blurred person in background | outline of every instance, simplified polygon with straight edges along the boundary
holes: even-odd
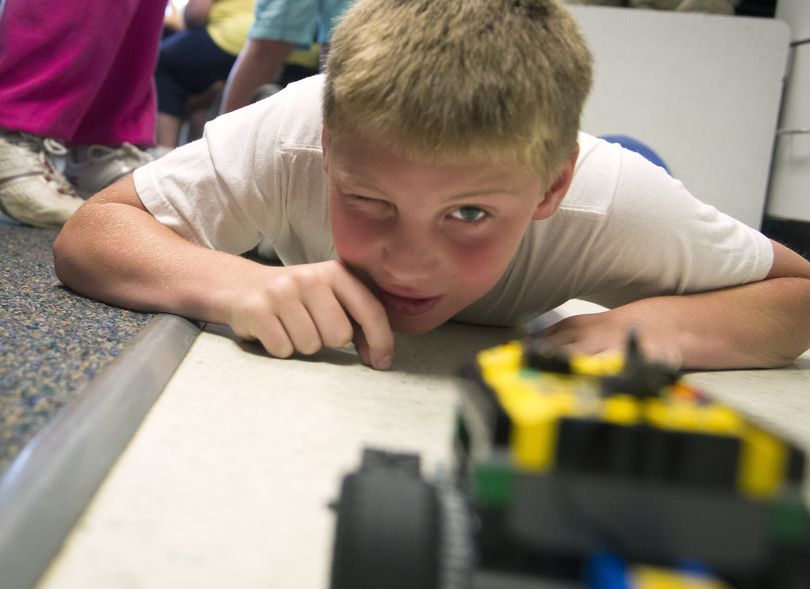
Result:
[[[349,6],[353,0],[256,0],[255,17],[246,42],[226,83],[220,113],[230,112],[250,103],[257,89],[276,80],[292,51],[297,47],[305,48],[310,46],[313,40],[321,45],[321,61],[325,59],[329,42],[336,22]]]
[[[254,0],[189,0],[182,11],[171,12],[167,18],[167,27],[180,29],[166,38],[161,43],[155,78],[158,92],[157,147],[155,153],[159,156],[177,146],[179,134],[183,121],[191,112],[199,110],[207,111],[208,107],[216,98],[230,72],[245,41],[254,17]]]
[[[153,77],[167,0],[96,0],[92,2],[63,3],[46,0],[4,0],[0,14],[0,211],[20,222],[35,226],[60,226],[83,202],[82,196],[93,194],[151,159],[143,149],[154,145],[156,105]],[[52,160],[65,157],[64,174],[57,169]]]

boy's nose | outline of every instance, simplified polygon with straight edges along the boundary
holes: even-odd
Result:
[[[383,261],[387,270],[394,279],[407,285],[409,281],[417,281],[435,275],[439,268],[439,257],[437,245],[426,236],[418,233],[405,233],[395,230],[383,249]],[[414,286],[423,286],[415,283]]]

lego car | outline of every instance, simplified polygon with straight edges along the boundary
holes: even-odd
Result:
[[[361,467],[344,478],[338,502],[331,582],[332,589],[388,588],[465,589],[584,587],[595,589],[804,589],[810,587],[810,516],[801,496],[805,458],[802,450],[729,406],[717,402],[688,383],[676,369],[643,359],[633,333],[623,354],[592,356],[568,354],[533,336],[481,351],[464,370],[454,438],[454,464],[426,478],[421,472],[419,456],[373,448],[365,449]]]

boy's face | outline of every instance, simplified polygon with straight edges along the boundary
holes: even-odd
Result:
[[[512,259],[530,220],[546,218],[556,210],[570,182],[570,173],[544,195],[544,181],[537,173],[518,167],[477,161],[463,164],[437,164],[424,160],[402,158],[380,143],[346,135],[324,140],[325,168],[329,177],[330,212],[334,243],[339,257],[368,285],[385,307],[393,329],[407,333],[423,333],[440,325],[490,290],[502,275]]]

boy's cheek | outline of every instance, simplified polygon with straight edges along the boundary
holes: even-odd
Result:
[[[333,240],[337,254],[342,261],[349,263],[360,262],[370,254],[374,240],[369,232],[359,225],[354,225],[350,227],[333,227]]]
[[[466,277],[471,280],[485,280],[495,274],[500,275],[514,256],[514,249],[496,238],[465,244],[455,248],[452,253],[453,266],[457,269],[460,278]]]
[[[356,253],[360,253],[371,240],[373,231],[369,223],[361,215],[353,214],[338,207],[332,207],[331,218],[332,237],[337,252],[340,258],[346,262],[356,258]]]
[[[455,252],[452,257],[453,278],[450,282],[453,292],[449,293],[455,301],[460,302],[462,308],[474,302],[488,292],[496,285],[507,269],[515,253],[511,248],[478,246]],[[461,311],[460,307],[455,312]]]

